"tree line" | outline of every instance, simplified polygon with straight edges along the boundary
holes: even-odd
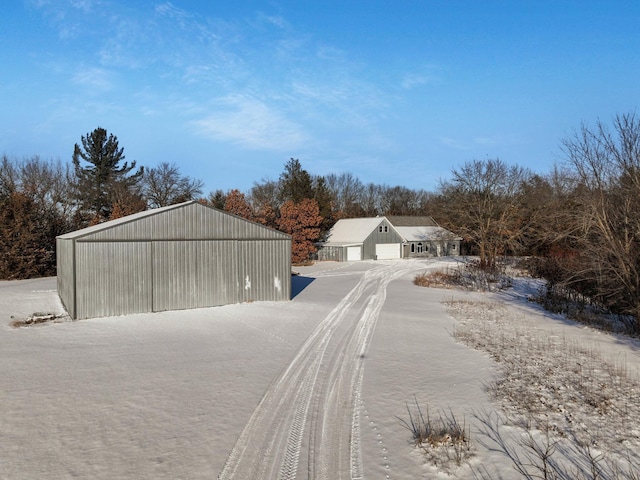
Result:
[[[481,268],[492,269],[503,255],[526,255],[535,258],[535,268],[553,286],[569,287],[614,312],[640,319],[640,122],[634,113],[616,116],[609,125],[599,121],[593,126],[584,125],[560,142],[566,163],[540,175],[520,166],[507,164],[499,159],[471,160],[451,170],[451,178],[440,182],[434,192],[362,182],[352,173],[310,175],[297,158],[288,160],[278,178],[258,180],[249,191],[217,190],[203,196],[203,181],[182,175],[177,164],[163,163],[149,170],[127,162],[116,137],[100,127],[82,137],[74,147],[71,164],[38,158],[14,159],[3,156],[0,165],[0,279],[25,278],[55,274],[55,236],[150,208],[195,200],[292,235],[292,262],[303,263],[315,254],[315,243],[323,238],[337,219],[383,215],[424,215],[434,217],[439,224],[463,237],[466,254],[478,255]]]

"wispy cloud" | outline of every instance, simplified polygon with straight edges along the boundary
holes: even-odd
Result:
[[[495,146],[501,143],[503,143],[503,140],[497,137],[477,137],[473,139],[473,143],[476,145],[483,146]]]
[[[282,151],[287,151],[298,148],[308,139],[301,127],[287,119],[275,109],[257,99],[242,95],[234,95],[223,98],[218,101],[220,109],[199,120],[194,122],[201,134],[219,141],[229,141],[248,149],[262,149]]]
[[[75,75],[72,77],[72,81],[76,84],[104,91],[112,89],[112,74],[103,68],[90,67],[77,71]]]
[[[412,72],[406,73],[401,80],[401,87],[406,90],[411,90],[415,88],[427,85],[442,84],[442,76],[440,68],[435,65],[429,65]]]
[[[266,13],[257,10],[251,18],[218,18],[204,15],[165,0],[131,7],[116,2],[109,11],[95,9],[97,0],[67,0],[61,9],[64,20],[57,24],[59,28],[79,25],[78,38],[88,41],[74,45],[82,52],[83,64],[68,67],[76,72],[72,79],[74,84],[89,87],[97,92],[112,89],[116,83],[129,93],[145,92],[150,99],[137,106],[147,115],[169,110],[175,112],[201,135],[216,141],[228,142],[246,149],[285,151],[328,143],[327,138],[355,139],[353,149],[360,149],[363,142],[387,147],[389,143],[382,124],[393,113],[394,97],[363,74],[363,65],[351,57],[351,52],[333,44],[326,39],[319,40],[310,32],[300,32],[278,11]],[[191,109],[176,108],[173,104],[176,98],[189,104]],[[92,8],[93,14],[82,13]],[[55,2],[47,8],[55,10]]]
[[[273,15],[262,13],[258,13],[257,16],[259,20],[272,25],[280,29],[287,29],[291,26],[288,23],[285,18],[279,15]]]
[[[188,12],[184,10],[174,6],[171,2],[164,2],[156,5],[154,11],[159,15],[167,17],[176,22],[177,22],[180,27],[184,27],[187,26],[187,22],[190,20],[191,16]]]
[[[70,0],[70,5],[75,8],[81,10],[85,13],[92,11],[95,6],[100,6],[103,2],[99,0]]]
[[[101,0],[68,0],[64,1],[38,0],[31,0],[26,2],[31,6],[41,11],[57,28],[59,37],[66,40],[78,37],[84,32],[85,27],[82,16],[95,12],[104,2]]]
[[[463,141],[459,139],[455,139],[450,137],[442,137],[439,141],[446,146],[459,150],[470,150],[474,148],[473,142]]]
[[[429,79],[423,75],[417,74],[406,74],[402,80],[401,84],[403,89],[409,90],[415,87],[427,84]]]

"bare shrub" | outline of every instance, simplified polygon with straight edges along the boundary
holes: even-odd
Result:
[[[489,450],[496,451],[506,456],[514,469],[524,479],[572,480],[640,480],[640,471],[637,466],[638,456],[628,449],[623,457],[611,457],[591,444],[579,444],[556,434],[549,428],[538,430],[523,428],[515,432],[505,432],[509,428],[507,418],[485,412],[481,412],[474,417],[480,422],[480,435],[478,442]],[[487,468],[482,466],[474,472],[474,477],[488,480],[494,478],[493,473]]]
[[[459,467],[473,455],[469,429],[464,418],[461,424],[451,410],[441,412],[436,419],[430,417],[428,406],[424,413],[416,398],[414,405],[407,403],[408,420],[398,417],[403,426],[412,433],[412,443],[422,450],[428,460],[435,466],[445,471],[450,472],[453,466]]]
[[[605,360],[598,349],[537,328],[528,321],[509,315],[503,304],[448,300],[446,304],[450,313],[459,320],[454,333],[456,339],[491,355],[501,366],[499,376],[487,386],[487,390],[503,409],[504,417],[485,420],[483,433],[491,442],[491,447],[507,456],[524,478],[601,479],[638,478],[637,459],[630,453],[640,448],[640,433],[636,427],[640,417],[640,381],[630,374],[623,359]],[[504,438],[501,428],[502,424],[520,430],[521,436]],[[481,478],[492,478],[484,472]]]
[[[605,331],[634,335],[638,334],[636,320],[632,316],[614,314],[605,307],[592,299],[568,287],[558,284],[546,284],[538,295],[532,296],[531,300],[541,305],[545,310],[555,313],[563,314],[568,318],[583,324]]]
[[[422,287],[439,288],[453,288],[455,276],[445,271],[436,271],[432,272],[427,272],[416,275],[413,282],[414,284]]]
[[[472,291],[497,291],[512,287],[512,278],[505,274],[506,265],[496,265],[492,268],[482,267],[478,261],[465,263],[462,267],[460,267],[421,273],[414,278],[414,284],[425,287],[438,288],[457,288]]]

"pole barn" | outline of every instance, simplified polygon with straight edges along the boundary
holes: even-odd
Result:
[[[58,294],[71,317],[75,319],[216,306],[243,302],[289,300],[291,295],[291,236],[213,208],[192,201],[138,213],[56,237]]]

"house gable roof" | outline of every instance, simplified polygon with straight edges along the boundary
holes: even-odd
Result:
[[[362,244],[371,233],[382,223],[386,220],[405,242],[456,240],[462,240],[459,236],[437,225],[432,217],[389,216],[391,217],[353,218],[339,220],[331,229],[324,245],[343,246]]]
[[[387,218],[391,224],[395,227],[434,227],[439,226],[431,216],[387,216]]]
[[[343,245],[363,243],[368,236],[385,220],[385,217],[375,217],[371,218],[359,218],[341,219],[331,228],[325,244]]]
[[[396,228],[406,242],[410,242],[448,240],[448,241],[455,240],[461,240],[461,237],[456,236],[455,234],[439,226],[398,226]]]

